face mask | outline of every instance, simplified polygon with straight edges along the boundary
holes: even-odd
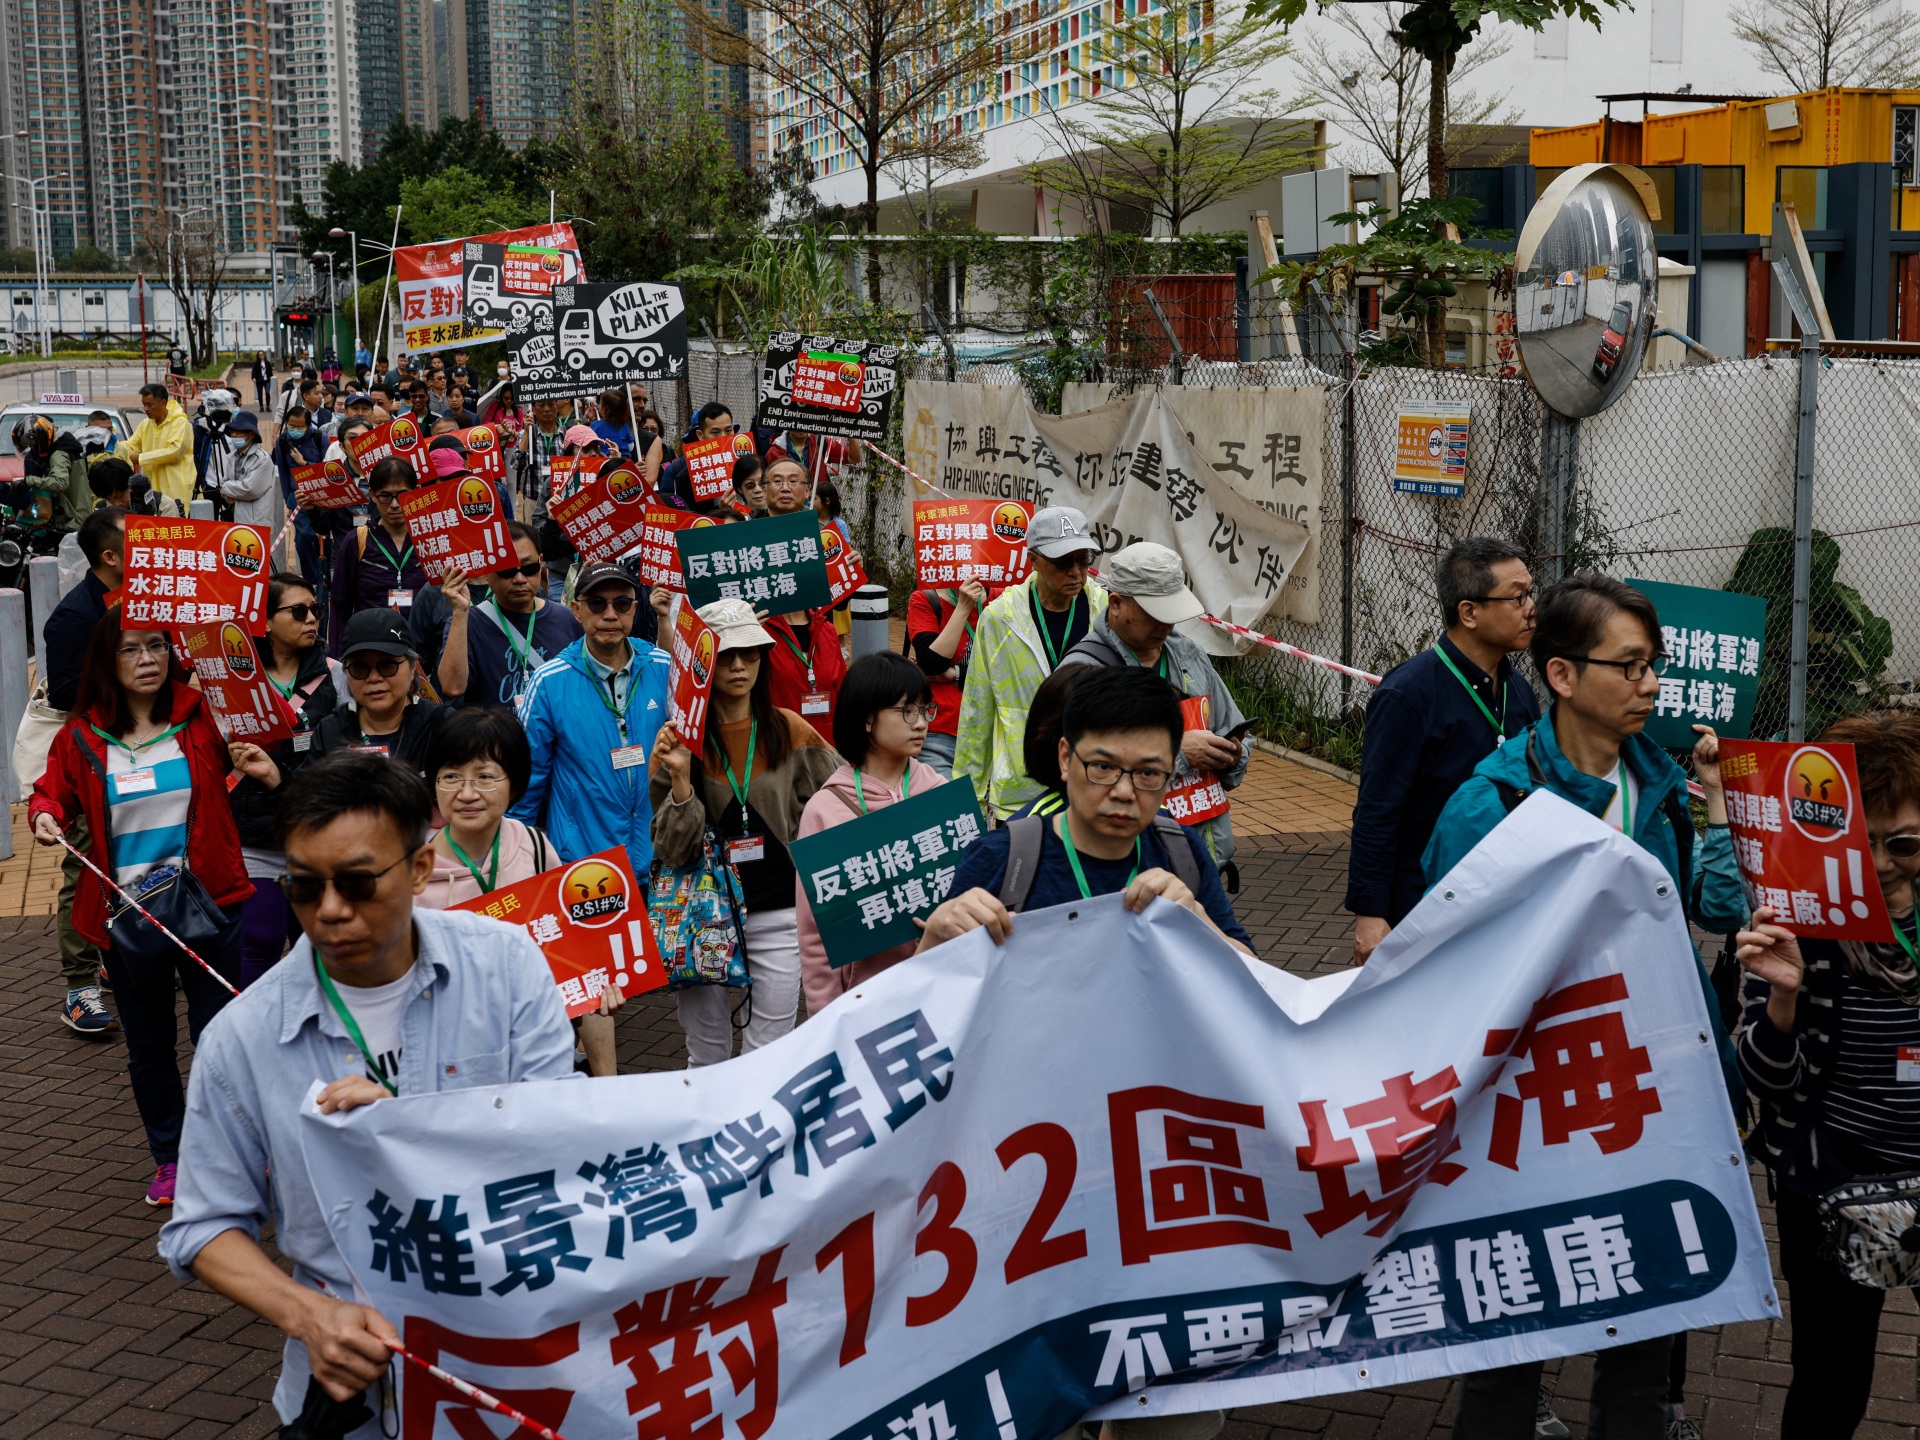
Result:
[[[298,440],[302,438],[306,435],[307,431],[304,427],[288,427],[287,433],[290,438]]]
[[[226,438],[229,449],[236,453],[245,449],[250,442],[250,437],[242,435],[230,435]]]

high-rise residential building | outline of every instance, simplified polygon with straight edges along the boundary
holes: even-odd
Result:
[[[554,139],[564,131],[567,94],[577,70],[575,45],[590,8],[583,0],[458,0],[463,13],[467,113],[484,119],[510,147],[521,148],[535,138]]]
[[[377,158],[383,140],[394,117],[405,113],[401,35],[401,6],[398,0],[356,0],[351,40],[359,100],[359,122],[355,163],[366,164]]]
[[[356,0],[269,0],[273,112],[273,146],[279,240],[297,239],[291,223],[296,200],[318,212],[327,168],[335,160],[359,162],[362,136],[362,98],[355,36],[357,17]]]
[[[72,0],[8,0],[0,36],[0,159],[9,178],[4,184],[7,244],[30,248],[35,244],[35,207],[44,214],[45,233],[57,256],[92,240],[86,75],[82,57],[81,13]]]
[[[270,51],[270,0],[158,0],[160,123],[166,149],[162,167],[163,202],[169,215],[182,221],[204,212],[232,252],[264,251],[279,236],[279,207],[275,186],[272,61]]]
[[[86,76],[90,230],[93,245],[115,257],[132,257],[161,213],[163,143],[158,104],[160,73],[157,58],[155,0],[80,0],[82,61]]]

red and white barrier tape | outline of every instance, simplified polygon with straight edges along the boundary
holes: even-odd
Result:
[[[119,894],[157,929],[203,968],[231,994],[238,996],[239,990],[207,962],[162,924],[133,897],[61,836],[58,842],[105,884]]]
[[[1255,642],[1290,656],[1338,673],[1376,685],[1381,684],[1381,676],[1351,667],[1243,626],[1222,620],[1210,614],[1203,614],[1198,618],[1218,629]]]
[[[949,499],[958,498],[924,478],[900,461],[869,441],[861,441],[864,448],[875,454],[933,492]]]

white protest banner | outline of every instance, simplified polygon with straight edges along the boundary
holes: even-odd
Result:
[[[1032,500],[1036,506],[1073,505],[1087,514],[1103,554],[1143,539],[1167,545],[1180,553],[1192,588],[1212,615],[1251,626],[1275,606],[1309,539],[1307,527],[1250,501],[1200,455],[1159,391],[1147,390],[1078,415],[1050,416],[1030,410],[1022,387],[912,381],[908,388],[907,464],[953,496]]]
[[[1178,1412],[1401,1384],[1780,1313],[1678,897],[1652,857],[1576,807],[1539,791],[1457,867],[1359,970],[1306,981],[1236,955],[1187,911],[1161,902],[1134,916],[1113,896],[1021,915],[1004,949],[980,931],[864,981],[786,1037],[718,1067],[596,1080],[498,1085],[394,1100],[300,1123],[322,1210],[362,1292],[416,1349],[577,1440],[631,1439],[888,1440],[895,1436],[1052,1440],[1081,1416]],[[408,1437],[478,1433],[466,1401],[404,1377]]]

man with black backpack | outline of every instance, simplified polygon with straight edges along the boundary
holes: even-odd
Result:
[[[980,838],[963,854],[946,901],[928,917],[921,951],[985,925],[999,942],[1012,932],[1014,913],[1119,892],[1137,912],[1158,896],[1191,910],[1237,948],[1251,955],[1252,945],[1221,884],[1219,872],[1198,836],[1157,811],[1174,774],[1184,729],[1180,698],[1161,677],[1138,666],[1101,671],[1078,682],[1067,701],[1058,753],[1066,808],[1051,817],[1023,817]]]

